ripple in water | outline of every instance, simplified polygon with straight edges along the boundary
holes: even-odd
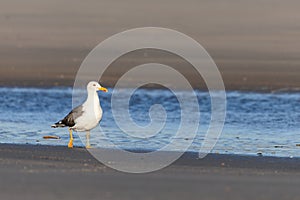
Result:
[[[291,156],[300,157],[300,147],[296,146],[300,143],[299,135],[300,105],[300,94],[294,93],[264,93],[227,91],[227,109],[226,122],[221,136],[213,150],[216,153],[245,154],[255,155],[260,151],[263,155],[282,156],[286,157]],[[0,142],[5,143],[66,145],[68,141],[68,129],[50,129],[52,124],[66,115],[71,109],[72,88],[39,89],[31,88],[0,88]],[[92,131],[91,140],[92,145],[101,147],[110,148],[114,147],[103,142],[108,139],[120,148],[128,149],[157,150],[165,146],[172,140],[180,141],[188,140],[192,138],[177,138],[176,133],[180,123],[180,106],[177,99],[170,90],[156,90],[139,89],[134,93],[129,103],[129,111],[132,118],[138,125],[145,126],[150,123],[149,110],[152,105],[159,104],[163,106],[167,114],[166,123],[163,129],[155,136],[144,139],[132,137],[123,133],[117,126],[113,119],[110,102],[111,93],[99,93],[104,114],[101,123],[101,127],[106,136],[101,135],[99,127]],[[200,110],[201,123],[195,139],[189,150],[195,152],[199,151],[203,139],[209,125],[211,111],[209,93],[202,91],[197,91]],[[59,135],[61,140],[43,140],[44,135]],[[180,94],[184,96],[188,105],[189,96],[194,94],[181,90]],[[80,140],[76,137],[74,143],[83,146]],[[125,112],[124,108],[120,107],[117,113]],[[143,134],[147,135],[152,130],[145,130]],[[194,108],[190,107],[190,112],[194,112]],[[188,120],[193,124],[193,119]]]

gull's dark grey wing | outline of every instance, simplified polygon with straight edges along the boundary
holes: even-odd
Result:
[[[83,106],[81,106],[83,105],[79,106],[75,108],[63,119],[51,126],[52,128],[63,127],[67,126],[69,127],[73,127],[75,124],[75,119],[76,119],[82,115],[84,111],[83,110]]]

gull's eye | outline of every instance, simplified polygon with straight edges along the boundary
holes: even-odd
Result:
[[[93,86],[96,86],[96,84],[93,84]]]

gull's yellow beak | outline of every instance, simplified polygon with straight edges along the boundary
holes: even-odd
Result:
[[[99,87],[98,90],[105,92],[108,92],[107,88],[103,87]]]

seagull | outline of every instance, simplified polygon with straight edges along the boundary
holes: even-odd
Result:
[[[102,118],[102,113],[103,113],[98,96],[97,91],[101,91],[105,92],[109,91],[104,87],[102,87],[99,83],[95,81],[88,82],[87,89],[88,95],[86,101],[81,105],[75,108],[65,117],[61,120],[51,126],[52,128],[65,127],[69,127],[70,139],[68,145],[69,148],[73,148],[73,131],[86,132],[86,148],[91,148],[89,140],[90,136],[90,131],[97,126]]]

